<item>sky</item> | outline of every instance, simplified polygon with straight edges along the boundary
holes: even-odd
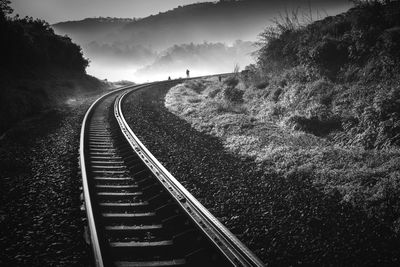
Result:
[[[172,9],[180,5],[184,5],[201,2],[212,2],[212,0],[11,0],[11,6],[14,10],[14,14],[18,14],[22,17],[27,16],[43,19],[52,24],[63,21],[78,20],[90,17],[101,17],[138,18],[142,18],[154,14]],[[343,3],[344,0],[310,0],[315,2],[319,1],[335,3],[335,1]],[[280,0],[264,0],[272,2]],[[296,0],[292,1],[296,4]]]
[[[166,11],[174,8],[180,5],[184,5],[201,2],[209,2],[210,0],[200,1],[202,0],[11,0],[11,6],[14,10],[14,14],[18,14],[23,17],[27,15],[36,18],[44,19],[51,24],[63,21],[74,20],[80,20],[89,17],[97,17],[101,16],[106,17],[133,18],[140,18]]]
[[[113,81],[122,80],[132,80],[136,82],[143,82],[149,79],[165,78],[169,76],[178,77],[182,76],[182,70],[190,69],[195,75],[204,75],[219,72],[227,72],[232,70],[234,65],[238,64],[244,67],[255,60],[250,53],[241,51],[241,57],[236,58],[231,55],[224,56],[219,51],[216,55],[218,61],[213,63],[212,69],[206,61],[193,66],[194,60],[190,57],[175,58],[173,62],[163,68],[156,68],[160,62],[155,65],[150,62],[140,62],[140,53],[123,54],[131,65],[120,62],[114,54],[114,43],[116,52],[120,56],[119,46],[130,47],[130,50],[135,51],[132,47],[134,43],[129,37],[123,36],[118,39],[119,32],[107,32],[97,40],[96,34],[83,33],[90,40],[80,41],[69,34],[74,42],[78,44],[83,48],[84,56],[89,58],[91,63],[87,69],[88,73],[99,78]],[[11,6],[14,10],[14,14],[18,14],[22,17],[27,15],[45,20],[51,24],[66,21],[80,20],[91,17],[141,18],[167,11],[177,7],[200,2],[213,2],[213,0],[11,0]],[[166,41],[170,39],[178,45],[193,42],[194,36],[201,36],[202,40],[210,40],[214,42],[221,42],[228,44],[238,39],[246,41],[255,41],[258,35],[273,17],[269,14],[260,13],[256,18],[248,28],[241,32],[238,26],[234,28],[232,37],[224,27],[232,27],[232,24],[221,23],[222,29],[217,28],[226,35],[211,32],[206,24],[199,23],[198,35],[192,34],[197,29],[189,25],[190,34],[180,34],[183,38],[164,38],[160,32],[161,39],[150,38],[157,31],[149,30],[148,35],[149,43],[143,42],[145,46],[153,47],[151,42],[156,42],[159,51],[151,51],[155,54],[165,52],[172,44]],[[330,15],[339,13],[347,9],[350,5],[348,0],[258,0],[266,4],[268,9],[275,10],[285,7],[295,7],[307,2],[312,8],[316,6]],[[110,51],[104,51],[100,53],[91,53],[88,44],[93,41],[103,44],[109,42]],[[108,52],[112,58],[107,58],[108,62],[101,60]],[[232,18],[233,14],[225,11],[226,18]],[[185,66],[178,66],[176,62],[184,62]],[[148,72],[139,72],[144,69]],[[153,61],[158,58],[154,56]],[[109,40],[109,36],[114,37]]]

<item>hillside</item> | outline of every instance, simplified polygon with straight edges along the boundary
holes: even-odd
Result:
[[[110,35],[110,39],[105,39],[112,42],[112,33],[117,32],[121,29],[126,25],[134,21],[133,19],[113,18],[101,18],[88,18],[78,21],[69,21],[57,23],[52,26],[57,33],[61,35],[67,34],[75,41],[81,44],[89,43],[94,40],[103,39]],[[87,34],[90,33],[90,35]]]
[[[256,41],[258,35],[267,25],[271,24],[271,19],[286,8],[300,8],[299,12],[309,12],[309,2],[315,17],[318,9],[319,16],[325,16],[325,11],[331,14],[335,14],[348,8],[349,4],[347,0],[333,1],[328,0],[320,1],[311,1],[303,0],[294,2],[289,0],[279,1],[260,1],[240,1],[199,3],[185,6],[180,6],[172,10],[139,19],[128,19],[100,18],[86,19],[81,21],[58,23],[52,26],[58,34],[69,36],[82,47],[85,55],[91,59],[93,73],[100,73],[99,69],[113,65],[103,72],[114,70],[119,67],[119,73],[123,72],[130,68],[129,73],[133,73],[137,70],[153,64],[161,54],[175,45],[188,44],[201,44],[205,42],[212,43],[224,43],[228,46],[234,44],[236,40],[251,41]],[[237,63],[244,65],[251,59],[250,55],[241,55],[248,57],[245,61]],[[230,61],[228,66],[224,66],[226,71],[234,65]],[[190,68],[190,61],[185,61],[186,66]],[[207,69],[204,64],[201,69]],[[220,61],[227,61],[223,57]],[[195,71],[200,72],[197,68]]]
[[[1,4],[0,29],[2,40],[0,44],[1,57],[0,66],[0,130],[1,134],[16,122],[28,116],[63,103],[69,97],[106,87],[103,83],[93,77],[87,75],[85,70],[89,63],[87,59],[83,57],[80,47],[72,42],[70,38],[56,35],[48,23],[44,21],[27,17],[22,19],[8,17],[11,10]]]
[[[348,2],[343,0],[334,2],[330,1],[299,1],[294,4],[288,0],[278,2],[258,1],[207,2],[181,6],[169,11],[138,19],[92,18],[76,21],[64,22],[51,25],[57,33],[66,34],[81,45],[94,41],[101,43],[108,43],[130,41],[137,45],[151,46],[157,50],[166,48],[176,44],[191,43],[202,43],[205,39],[209,42],[226,42],[231,43],[238,39],[254,41],[265,26],[270,24],[270,20],[285,8],[294,8],[301,7],[304,12],[308,7],[309,2],[313,10],[317,10],[335,13],[348,7]],[[97,34],[103,32],[102,37]]]
[[[219,137],[228,151],[255,160],[268,176],[277,174],[282,180],[297,179],[312,184],[316,190],[343,203],[351,205],[370,218],[376,218],[393,231],[393,236],[398,236],[400,229],[400,203],[398,197],[400,193],[400,67],[400,1],[362,2],[347,12],[305,25],[289,14],[274,27],[269,27],[263,32],[257,64],[248,66],[246,70],[220,82],[216,79],[211,79],[187,82],[170,90],[165,99],[165,105],[173,113],[189,122],[198,130]]]

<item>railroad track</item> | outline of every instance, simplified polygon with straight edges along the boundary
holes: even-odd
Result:
[[[125,87],[107,94],[95,101],[86,113],[81,130],[80,159],[83,187],[83,207],[86,212],[87,224],[95,266],[263,266],[262,262],[197,201],[155,158],[142,144],[128,126],[122,113],[121,104],[127,94],[150,87],[155,84]],[[167,82],[173,86],[177,81]]]

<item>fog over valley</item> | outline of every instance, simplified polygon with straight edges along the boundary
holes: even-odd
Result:
[[[256,44],[259,35],[267,26],[272,25],[272,21],[279,13],[290,12],[297,9],[300,17],[307,19],[314,19],[338,13],[348,8],[348,1],[294,1],[286,0],[278,2],[248,0],[244,1],[210,2],[200,3],[177,7],[172,10],[143,18],[88,18],[83,20],[62,22],[52,25],[56,33],[68,36],[82,47],[85,57],[89,58],[90,62],[87,72],[94,76],[112,81],[129,80],[136,82],[141,82],[166,79],[170,76],[176,78],[185,76],[186,68],[191,71],[192,76],[204,75],[216,73],[231,72],[236,64],[243,68],[254,61],[254,54],[257,50]]]

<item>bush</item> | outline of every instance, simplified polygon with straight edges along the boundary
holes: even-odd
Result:
[[[222,91],[220,90],[222,89],[219,88],[215,89],[211,91],[208,93],[208,97],[213,98],[220,92]]]
[[[12,19],[8,18],[0,21],[0,27],[3,35],[8,37],[0,43],[0,51],[4,52],[0,62],[0,66],[8,68],[12,67],[20,69],[21,67],[52,68],[56,67],[75,71],[84,74],[89,62],[83,55],[81,47],[73,43],[69,37],[56,35],[50,25],[43,20],[26,17],[22,19]]]
[[[300,65],[285,71],[284,75],[286,80],[290,83],[300,83],[304,84],[306,83],[315,81],[320,78],[320,75],[312,68],[306,66]]]
[[[275,104],[272,108],[270,115],[274,116],[278,118],[282,118],[284,115],[286,111],[285,107],[282,106],[278,104],[276,106]]]
[[[264,89],[269,85],[269,81],[266,80],[262,82],[257,84],[256,87],[258,89]]]
[[[198,103],[202,102],[202,99],[200,98],[195,97],[193,98],[189,98],[186,100],[190,103]]]
[[[274,88],[274,89],[272,93],[272,101],[276,102],[274,103],[278,102],[279,98],[281,95],[283,91],[282,88],[278,87]]]
[[[260,70],[256,65],[252,64],[251,64],[247,66],[246,67],[244,71],[242,71],[241,79],[245,85],[246,87],[250,87],[250,86],[255,84],[259,84],[265,81],[269,78],[262,74]]]
[[[307,132],[313,134],[317,136],[324,136],[328,134],[333,131],[342,130],[342,126],[340,118],[334,116],[327,118],[320,118],[316,116],[309,117],[305,117],[300,115],[292,115],[286,122],[287,125],[291,127],[295,130]]]
[[[380,87],[371,104],[365,103],[361,110],[357,112],[358,118],[358,123],[351,128],[351,131],[357,134],[351,140],[355,143],[361,144],[365,149],[382,148],[393,146],[400,146],[400,86],[389,88]]]
[[[257,62],[263,73],[271,73],[304,65],[307,69],[313,69],[321,75],[333,80],[341,79],[345,76],[354,80],[354,76],[357,72],[358,79],[371,78],[369,73],[378,78],[388,77],[392,74],[398,73],[400,62],[400,32],[399,28],[400,6],[400,1],[362,1],[369,4],[356,6],[345,13],[332,17],[327,17],[322,20],[304,26],[298,23],[295,16],[287,16],[286,23],[277,23],[275,28],[267,28],[261,35],[260,49]]]
[[[185,81],[185,85],[189,88],[190,88],[194,91],[199,94],[200,93],[206,88],[206,84],[201,80],[191,80],[186,82]]]
[[[238,78],[234,76],[232,76],[228,77],[228,78],[224,80],[224,84],[225,84],[229,87],[233,88],[237,86],[239,84],[239,80]]]
[[[244,99],[243,100],[244,91],[238,89],[234,87],[226,87],[224,91],[224,97],[227,101],[237,103],[242,103]]]
[[[348,62],[348,48],[345,42],[337,39],[327,37],[322,40],[316,44],[310,52],[312,63],[316,65],[320,70],[321,74],[325,75],[331,79],[335,79],[335,76],[342,66]]]
[[[307,89],[308,93],[307,92],[307,97],[309,100],[313,100],[319,103],[327,106],[330,105],[333,99],[335,93],[334,88],[335,84],[326,80],[327,79],[320,79],[310,84]]]
[[[216,102],[212,104],[214,104],[218,113],[228,113],[241,114],[245,114],[247,113],[247,109],[244,106],[237,103],[227,102]]]

